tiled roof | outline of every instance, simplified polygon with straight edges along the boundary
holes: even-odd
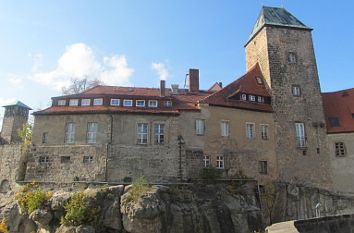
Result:
[[[210,105],[238,108],[253,110],[272,112],[272,108],[270,104],[245,101],[241,100],[235,100],[234,98],[230,98],[238,93],[243,94],[241,93],[250,94],[257,96],[261,96],[266,98],[270,98],[270,95],[267,90],[265,86],[265,82],[259,66],[260,65],[256,64],[244,75],[221,90],[203,99],[200,103],[207,103]],[[260,78],[263,84],[258,84],[256,77]]]
[[[323,102],[326,120],[327,130],[328,133],[339,133],[354,132],[354,121],[353,117],[354,111],[354,88],[350,89],[334,92],[326,93],[322,93]],[[337,117],[339,121],[339,127],[332,127],[328,119],[333,117]]]
[[[17,106],[30,110],[32,110],[32,108],[31,108],[20,101],[15,101],[15,102],[8,104],[2,107]]]
[[[205,91],[201,91],[197,93],[190,94],[182,90],[183,94],[171,95],[171,89],[166,89],[166,96],[162,97],[160,95],[160,90],[157,88],[146,88],[126,87],[104,86],[97,86],[82,93],[71,95],[55,97],[51,98],[54,100],[62,99],[85,98],[91,98],[100,97],[107,98],[108,102],[110,98],[130,99],[137,100],[162,100],[160,101],[168,100],[172,100],[173,104],[172,107],[162,107],[162,102],[160,102],[159,107],[155,108],[149,107],[135,107],[111,106],[107,105],[95,106],[52,106],[44,110],[35,112],[34,115],[56,114],[91,113],[136,113],[159,114],[177,114],[181,111],[199,111],[197,104],[199,100],[211,94],[211,92]]]

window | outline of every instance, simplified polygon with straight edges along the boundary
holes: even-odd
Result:
[[[70,99],[69,104],[69,106],[78,106],[79,100],[77,99]]]
[[[43,164],[41,165],[45,164],[48,164],[49,162],[49,156],[40,156],[39,159],[39,164]]]
[[[242,94],[241,97],[242,100],[247,100],[247,95],[246,94]]]
[[[75,123],[67,123],[65,129],[65,137],[64,142],[67,144],[74,143],[75,137],[75,127],[76,129]]]
[[[98,106],[103,105],[103,98],[96,98],[95,100],[94,98],[93,104],[94,106]]]
[[[83,159],[83,163],[89,164],[87,163],[93,163],[93,156],[84,156]]]
[[[255,96],[253,95],[249,95],[248,97],[249,101],[255,101]]]
[[[259,85],[263,84],[263,80],[259,77],[257,76],[256,78],[257,84],[261,84]]]
[[[70,156],[61,156],[61,163],[70,163]]]
[[[296,123],[295,124],[296,137],[297,147],[305,147],[306,145],[305,128],[304,123],[298,122]]]
[[[259,125],[261,126],[261,139],[264,140],[268,140],[268,125],[263,124]]]
[[[341,156],[345,156],[346,155],[346,151],[345,146],[343,142],[336,142],[335,145],[335,155],[339,157]]]
[[[131,107],[132,105],[132,100],[130,100],[124,99],[123,102],[123,106],[127,107]]]
[[[150,107],[157,107],[158,102],[156,101],[158,100],[149,100],[148,105]]]
[[[96,139],[97,129],[98,124],[94,122],[89,122],[87,125],[87,143],[91,144],[96,143]]]
[[[246,135],[247,139],[253,139],[255,136],[255,124],[253,123],[246,123]]]
[[[66,100],[58,100],[58,106],[65,106],[66,104]]]
[[[136,103],[136,107],[145,107],[145,100],[137,100]]]
[[[172,101],[165,101],[164,104],[165,107],[172,107]]]
[[[224,157],[222,156],[217,156],[217,160],[216,158],[217,165],[216,168],[220,169],[224,169]]]
[[[81,106],[90,106],[91,102],[91,100],[89,99],[82,99],[81,102]]]
[[[205,123],[203,119],[196,119],[195,124],[196,135],[204,135],[205,128],[205,124],[203,123]]]
[[[301,94],[300,86],[296,85],[293,85],[292,88],[292,92],[293,96],[299,97]]]
[[[230,131],[229,126],[229,121],[222,120],[220,125],[221,127],[221,136],[224,137],[228,137],[229,135],[229,129]]]
[[[120,104],[120,99],[111,99],[110,104],[112,106],[119,106]]]
[[[269,173],[267,171],[267,161],[259,161],[259,173],[261,174],[265,174]]]
[[[288,63],[293,64],[295,64],[297,61],[296,54],[293,52],[289,52],[288,55]]]
[[[205,168],[210,167],[210,156],[206,155],[205,154],[203,158],[204,166]]]
[[[154,124],[154,144],[164,144],[164,124]]]
[[[48,143],[48,132],[44,132],[42,135],[42,143],[44,144]]]
[[[264,103],[264,97],[260,96],[259,97],[258,95],[257,100],[259,103]]]
[[[148,138],[148,124],[146,123],[138,123],[137,126],[137,144],[147,144]]]
[[[338,117],[329,117],[328,119],[331,126],[332,127],[340,127],[340,123]]]

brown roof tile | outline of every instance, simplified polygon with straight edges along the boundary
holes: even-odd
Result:
[[[323,102],[325,114],[327,129],[327,133],[337,133],[354,132],[354,121],[353,117],[354,111],[354,88],[350,89],[334,92],[326,93],[322,93]],[[337,117],[339,121],[339,127],[332,127],[329,121],[329,117]]]

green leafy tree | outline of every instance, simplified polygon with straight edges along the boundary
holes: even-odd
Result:
[[[30,124],[26,123],[24,124],[23,124],[22,128],[17,130],[17,132],[22,141],[23,145],[23,149],[26,150],[29,146],[31,144],[32,138],[32,126]]]

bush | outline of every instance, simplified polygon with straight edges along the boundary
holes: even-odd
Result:
[[[84,202],[85,196],[83,192],[78,192],[73,194],[69,201],[64,206],[65,211],[65,215],[61,218],[61,224],[63,224],[67,226],[78,226],[84,224],[91,223],[96,221],[99,213],[99,209],[97,208],[91,208]]]
[[[131,199],[132,202],[136,203],[141,196],[145,193],[151,189],[151,188],[146,179],[144,176],[140,176],[140,177],[133,181],[131,189],[129,190]]]
[[[8,232],[8,227],[5,223],[1,222],[0,225],[0,233],[8,233],[9,231]]]
[[[219,172],[216,168],[212,167],[207,167],[209,168],[203,168],[201,172],[201,178],[209,180],[214,180],[220,177],[220,173]]]
[[[23,213],[27,214],[31,214],[34,210],[43,208],[47,202],[52,196],[52,192],[45,192],[40,189],[38,185],[34,182],[32,182],[21,187],[21,188],[16,194],[16,199],[18,202]]]

